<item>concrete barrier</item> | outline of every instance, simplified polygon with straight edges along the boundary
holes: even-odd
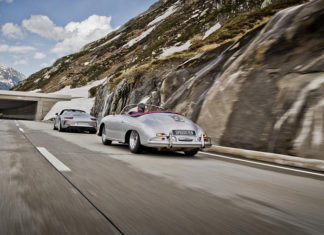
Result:
[[[213,145],[212,147],[206,150],[206,152],[210,152],[214,153],[234,155],[250,159],[253,159],[268,162],[284,165],[303,168],[313,170],[324,172],[324,160],[312,159],[304,158],[286,155],[272,153],[241,149]]]

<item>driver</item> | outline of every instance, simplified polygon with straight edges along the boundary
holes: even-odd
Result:
[[[131,115],[144,113],[145,111],[145,104],[143,103],[139,103],[137,106],[137,112],[132,112],[130,113]]]

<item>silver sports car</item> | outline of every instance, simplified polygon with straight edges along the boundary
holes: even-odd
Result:
[[[160,150],[165,149],[176,151],[184,151],[185,155],[192,156],[202,149],[211,146],[211,140],[203,130],[197,125],[185,117],[178,113],[170,111],[164,111],[160,109],[155,111],[149,111],[135,112],[136,105],[127,105],[119,115],[109,115],[103,118],[100,123],[98,135],[101,136],[103,144],[109,145],[114,141],[128,144],[131,152],[136,153],[141,152],[143,146],[156,148]]]
[[[88,131],[93,134],[97,132],[97,119],[84,111],[80,110],[72,109],[64,109],[58,114],[57,112],[53,120],[54,124],[53,130],[57,130],[61,132],[67,130],[74,131]]]

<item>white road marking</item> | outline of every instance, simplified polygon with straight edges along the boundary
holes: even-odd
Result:
[[[69,168],[48,151],[46,148],[42,147],[37,147],[37,148],[42,155],[58,170],[62,172],[68,172],[72,170]]]
[[[16,119],[15,121],[14,121],[16,126],[18,127],[19,125]]]
[[[24,133],[24,130],[21,128],[19,128],[20,131]]]
[[[270,167],[275,168],[283,169],[296,172],[302,173],[319,176],[324,177],[324,174],[318,173],[302,170],[286,167],[279,166],[265,163],[257,162],[249,160],[242,159],[231,157],[221,155],[217,154],[215,154],[204,152],[200,152],[198,153],[209,155],[216,157],[222,158],[229,159],[237,161],[251,163],[257,165],[261,165]]]

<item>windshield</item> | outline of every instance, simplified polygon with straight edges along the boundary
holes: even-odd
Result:
[[[126,106],[125,106],[123,110],[122,110],[120,114],[131,114],[133,112],[137,112],[137,104],[131,104]],[[145,112],[158,111],[164,111],[165,109],[165,108],[153,105],[145,105]]]
[[[77,110],[72,110],[74,111],[70,110],[66,110],[61,114],[64,115],[87,115],[87,113],[83,112],[85,111]]]

